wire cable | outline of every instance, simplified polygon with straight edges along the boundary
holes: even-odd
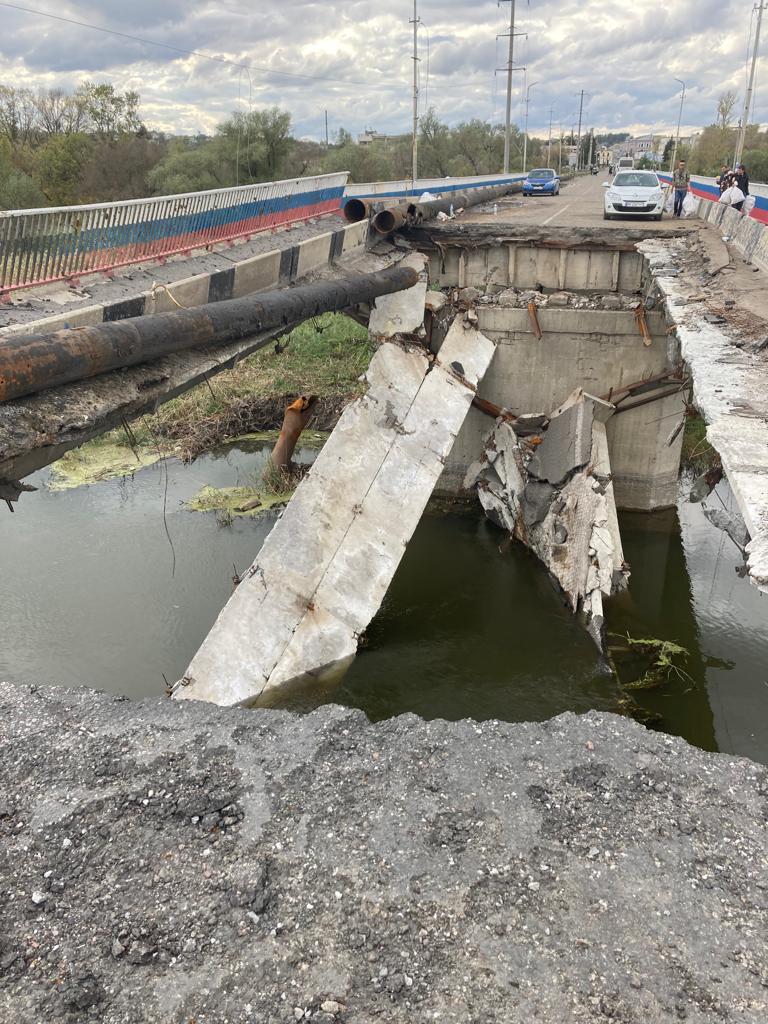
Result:
[[[313,75],[282,71],[263,66],[250,65],[195,50],[184,49],[173,45],[152,40],[78,20],[1,0],[0,7],[11,9],[92,30],[148,45],[165,49],[182,55],[193,56],[238,68],[302,80],[323,81],[344,85],[370,86],[370,83],[352,80],[343,80],[327,76]]]

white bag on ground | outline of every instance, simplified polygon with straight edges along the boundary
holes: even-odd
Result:
[[[742,211],[743,214],[747,215],[754,209],[756,201],[754,195],[747,195],[743,202]]]
[[[698,198],[693,193],[688,192],[685,197],[682,210],[683,216],[688,217],[693,216],[697,213],[698,207]]]
[[[668,193],[664,208],[665,212],[671,214],[674,212],[674,192],[671,188]]]

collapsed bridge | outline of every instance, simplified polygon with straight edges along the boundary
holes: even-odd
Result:
[[[675,504],[682,425],[691,379],[662,296],[639,246],[648,232],[503,228],[451,222],[409,229],[407,244],[422,253],[402,262],[402,246],[385,245],[374,252],[354,254],[357,269],[387,275],[398,287],[353,293],[333,283],[339,269],[320,269],[316,290],[341,296],[332,308],[357,308],[380,347],[368,374],[369,394],[350,407],[177,687],[176,695],[233,704],[268,699],[271,692],[295,680],[344,668],[382,600],[413,530],[433,492],[456,496],[472,487],[491,518],[536,552],[600,645],[602,599],[627,584],[615,509],[651,510]],[[104,333],[83,328],[82,338],[110,338],[120,359],[137,336],[176,315],[202,347],[116,370],[27,397],[18,393],[0,406],[0,421],[14,427],[14,453],[5,460],[6,486],[20,486],[24,475],[68,448],[145,410],[274,339],[294,322],[286,310],[301,299],[301,288],[291,288],[285,303],[277,296],[218,301],[213,307],[110,325]],[[247,308],[237,333],[214,338],[207,326]],[[56,416],[67,425],[54,440],[41,426]],[[278,312],[273,323],[262,315],[270,303]]]

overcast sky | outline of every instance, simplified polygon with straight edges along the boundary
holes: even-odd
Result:
[[[143,118],[150,127],[178,133],[209,131],[236,106],[277,104],[292,111],[296,135],[320,138],[327,108],[331,133],[341,126],[355,133],[369,126],[384,132],[408,132],[410,125],[412,60],[412,1],[350,0],[338,3],[303,0],[128,0],[27,0],[30,7],[261,68],[248,74],[230,66],[0,7],[0,83],[73,87],[86,78],[112,82],[120,91],[131,87],[141,93]],[[627,4],[601,0],[517,0],[518,32],[515,65],[526,65],[531,88],[530,132],[545,135],[552,106],[555,124],[569,128],[578,118],[579,91],[585,89],[584,125],[606,130],[664,130],[676,124],[680,92],[675,76],[688,82],[683,125],[697,127],[713,122],[717,97],[726,88],[736,89],[743,104],[746,61],[752,14],[751,0],[684,0]],[[509,3],[498,6],[495,0],[420,0],[421,104],[435,107],[440,117],[451,124],[474,117],[503,120],[506,84],[504,71],[507,40],[495,38],[508,27]],[[513,118],[522,126],[523,71],[514,73]],[[755,119],[768,121],[768,88],[763,91],[758,67]],[[337,81],[290,78],[279,71]]]

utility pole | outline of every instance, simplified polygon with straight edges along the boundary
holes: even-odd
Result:
[[[577,154],[576,170],[578,171],[581,167],[581,143],[582,123],[584,92],[585,91],[581,89],[579,114],[578,131]]]
[[[530,90],[539,82],[534,82],[527,86],[526,92],[525,105],[524,141],[523,158],[523,174],[525,174],[527,170],[527,155],[528,133],[528,118],[529,110]]]
[[[734,161],[734,167],[738,166],[742,159],[747,127],[752,98],[758,53],[763,12],[766,4],[762,0],[757,8],[758,15],[749,81],[745,97],[745,101]]]
[[[327,150],[329,146],[328,118],[328,112],[326,108],[325,113],[325,144]]]
[[[507,84],[504,149],[503,168],[503,174],[509,173],[511,130],[512,84],[515,25],[515,14],[516,0],[509,0],[511,6],[507,72]]]
[[[413,29],[413,130],[412,153],[412,184],[415,191],[418,176],[418,77],[418,29],[419,21],[417,9],[417,0],[414,0]]]
[[[679,143],[683,107],[686,89],[686,83],[682,80],[675,78],[674,80],[683,86],[682,88],[677,128],[670,169],[670,174],[674,171]]]
[[[594,128],[590,132],[590,145],[588,163],[591,168],[593,163],[594,145]]]
[[[547,162],[548,166],[551,166],[551,151],[552,129],[552,124],[553,114],[554,108],[550,108],[549,128],[548,141],[547,158]]]

